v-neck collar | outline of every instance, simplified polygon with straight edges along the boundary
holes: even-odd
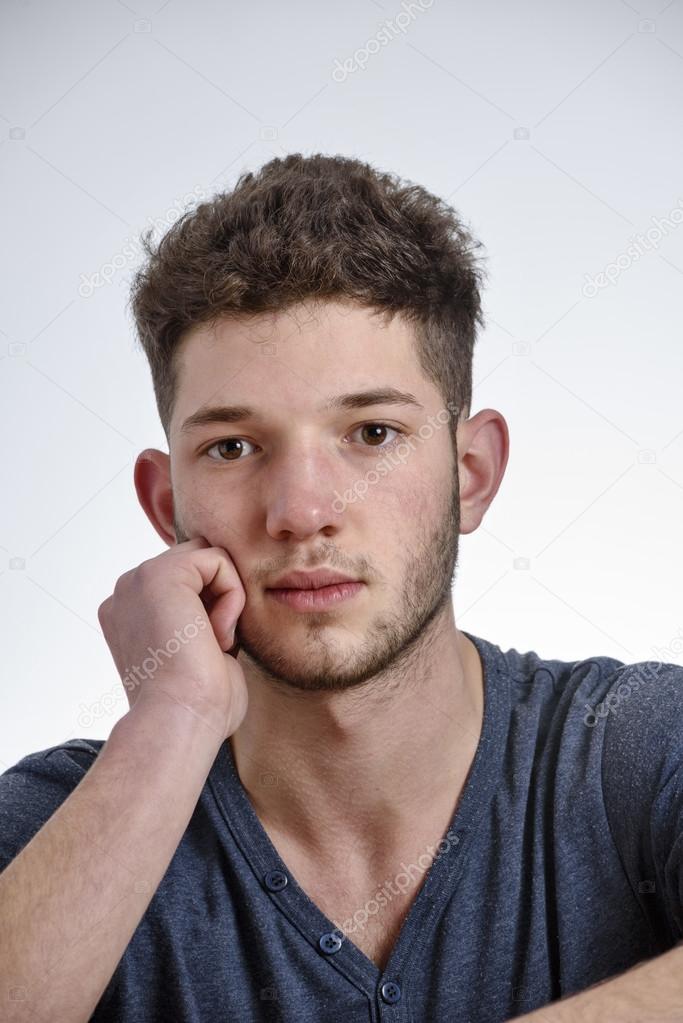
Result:
[[[229,740],[221,745],[207,780],[224,820],[241,852],[276,909],[282,912],[318,955],[327,955],[328,961],[359,989],[372,995],[381,977],[405,984],[411,971],[417,967],[420,957],[416,952],[429,946],[429,936],[461,877],[474,833],[487,811],[500,776],[506,726],[509,720],[509,693],[504,656],[498,646],[460,629],[477,647],[483,665],[484,699],[482,726],[478,744],[459,802],[443,840],[447,847],[437,853],[407,914],[383,972],[354,944],[351,936],[342,934],[306,893],[278,852],[258,817],[238,774]],[[331,935],[341,936],[340,948],[330,953],[334,942],[323,943]]]

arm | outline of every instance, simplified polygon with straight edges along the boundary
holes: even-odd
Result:
[[[678,942],[667,952],[639,963],[625,972],[515,1019],[521,1023],[653,1023],[665,1020],[669,1023],[683,1023],[683,894],[683,668],[664,662],[638,662],[617,671],[611,691],[618,691],[618,712],[607,717],[605,725],[602,764],[606,814],[619,856],[635,894],[643,878],[657,878],[657,894],[637,895],[651,927]]]
[[[0,874],[0,1019],[7,1023],[87,1023],[113,975],[184,834],[220,746],[238,727],[247,709],[246,683],[240,664],[228,653],[246,596],[233,563],[224,549],[211,547],[203,537],[176,546],[122,576],[97,613],[121,677],[127,677],[128,665],[143,662],[148,649],[168,657],[140,688],[126,691],[132,709],[117,723],[85,777]],[[172,653],[167,642],[175,636],[178,649]],[[176,638],[184,622],[185,644]],[[213,604],[207,620],[204,599]]]
[[[683,942],[667,952],[637,965],[624,973],[600,982],[581,992],[519,1017],[515,1017],[515,1023],[600,1023],[655,1023],[662,1020],[671,1023],[683,1023]]]
[[[185,831],[223,737],[195,715],[171,700],[156,700],[153,707],[143,701],[116,723],[97,759],[78,786],[0,875],[0,1017],[8,1023],[49,1020],[53,1023],[86,1023],[96,1007],[158,886]]]

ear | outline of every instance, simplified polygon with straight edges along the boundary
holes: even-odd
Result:
[[[134,482],[139,502],[156,531],[168,546],[175,546],[177,542],[174,524],[174,512],[170,470],[170,455],[155,449],[146,449],[137,456],[134,472]]]
[[[477,529],[494,498],[502,481],[509,455],[509,431],[505,420],[501,413],[494,409],[484,409],[457,427],[458,470],[460,491],[460,534],[468,534]]]

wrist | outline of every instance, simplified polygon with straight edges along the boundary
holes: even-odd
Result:
[[[174,695],[161,689],[143,691],[127,714],[113,727],[127,736],[140,735],[143,741],[153,746],[170,742],[175,745],[189,739],[217,750],[226,738],[226,716],[209,708],[200,710],[184,703]]]

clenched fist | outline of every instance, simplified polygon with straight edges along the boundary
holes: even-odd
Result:
[[[239,648],[234,638],[236,624],[247,598],[235,566],[225,549],[212,546],[203,538],[195,538],[179,544],[125,573],[118,579],[113,592],[98,608],[98,618],[118,671],[123,681],[131,711],[140,702],[171,700],[184,707],[225,739],[238,728],[247,710],[248,698],[244,674],[236,658]]]

